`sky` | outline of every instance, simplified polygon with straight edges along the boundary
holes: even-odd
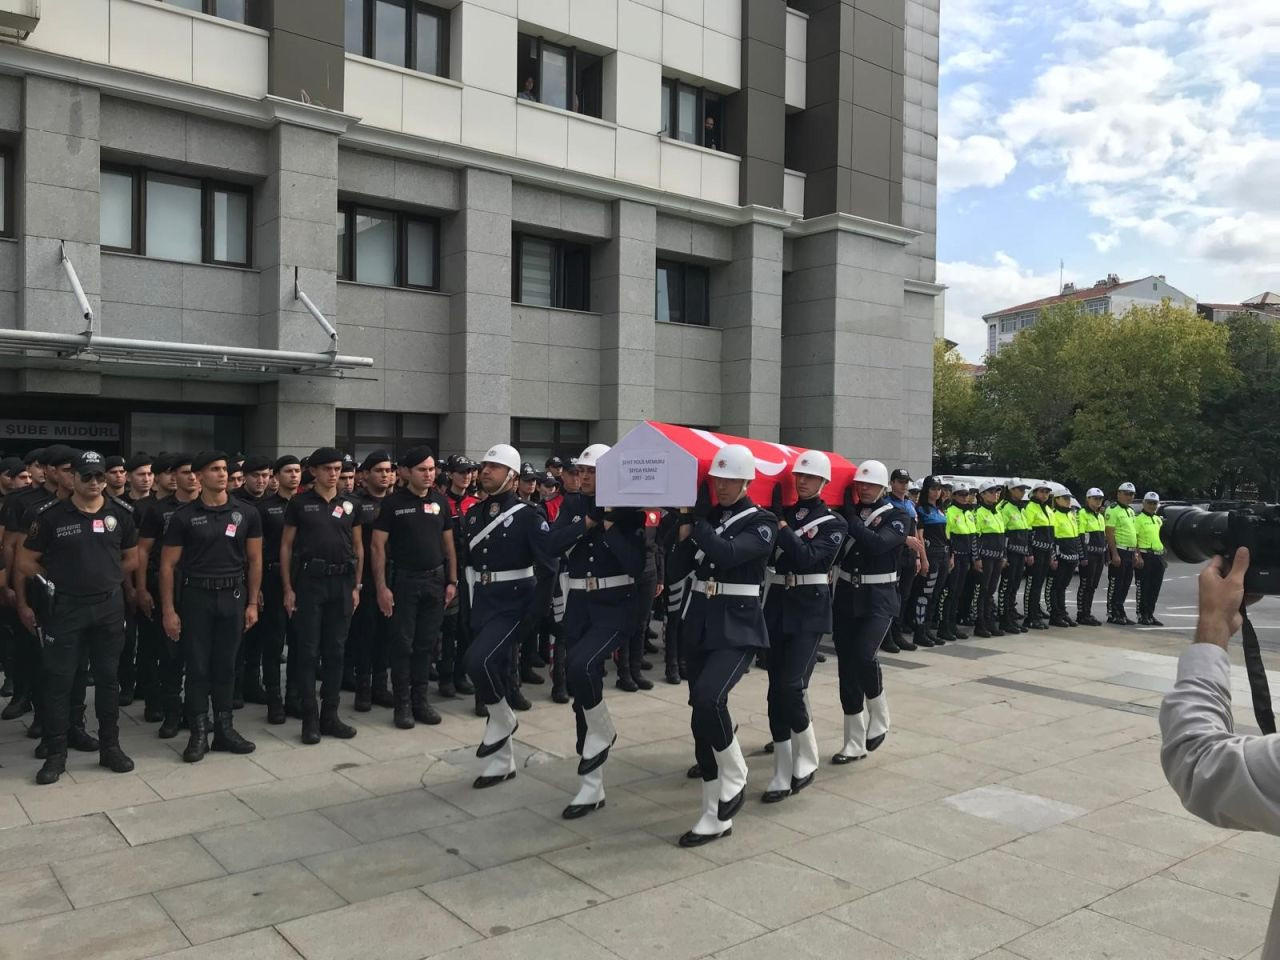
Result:
[[[1058,292],[1060,271],[1065,281],[1089,285],[1113,272],[1128,280],[1163,273],[1174,287],[1202,302],[1236,303],[1263,291],[1280,289],[1280,0],[941,0],[938,237],[938,281],[946,285],[946,334],[967,358],[978,363],[986,349],[985,313]]]

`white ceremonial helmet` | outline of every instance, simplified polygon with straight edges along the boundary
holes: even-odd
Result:
[[[482,463],[494,463],[504,466],[518,474],[522,466],[520,454],[514,447],[508,444],[499,443],[491,447],[482,458]]]
[[[988,478],[979,484],[978,488],[980,493],[985,493],[994,490],[1002,489],[1003,484],[999,479],[993,478]]]
[[[596,467],[599,458],[611,449],[609,445],[597,443],[598,444],[592,444],[585,448],[576,460],[576,466],[581,467]]]
[[[1086,498],[1105,498],[1105,495],[1102,489],[1097,487],[1092,487],[1087,490]]]
[[[707,475],[715,478],[740,480],[750,482],[756,478],[756,463],[754,454],[744,445],[736,444],[727,444],[718,450]]]
[[[825,481],[831,481],[831,469],[830,460],[826,453],[815,450],[808,450],[801,454],[793,468],[793,473],[805,474],[819,477]]]
[[[1069,498],[1072,496],[1069,490],[1062,484],[1054,483],[1051,488],[1051,494],[1054,499],[1065,497]]]
[[[885,465],[877,460],[866,460],[860,464],[855,476],[855,482],[863,483],[885,487],[889,487],[889,474]]]

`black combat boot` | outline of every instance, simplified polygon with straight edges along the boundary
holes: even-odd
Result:
[[[163,718],[158,733],[160,739],[171,739],[177,736],[182,726],[183,715],[181,701],[173,700],[166,700],[163,705]]]
[[[394,695],[393,720],[395,726],[400,729],[412,729],[415,725],[415,719],[412,707],[411,690],[410,686],[407,682],[395,681],[392,686]]]
[[[441,714],[429,703],[428,688],[428,683],[415,683],[412,687],[412,696],[411,703],[412,715],[416,722],[428,725],[436,725],[442,722]]]
[[[370,712],[372,707],[372,674],[362,674],[357,677],[353,706],[354,710],[358,712]]]
[[[233,728],[233,713],[228,712],[217,714],[214,719],[214,735],[211,747],[212,751],[227,752],[242,755],[254,752],[256,745],[242,736]]]
[[[395,699],[391,690],[389,689],[387,671],[383,670],[375,670],[371,679],[371,700],[374,705],[391,709],[395,704]]]
[[[109,769],[115,773],[127,773],[133,771],[135,767],[134,762],[124,752],[120,746],[119,737],[118,722],[111,720],[99,720],[99,766]]]
[[[314,701],[308,704],[304,704],[302,710],[302,718],[301,741],[304,745],[315,745],[320,743],[321,735],[319,710],[317,705]]]
[[[63,736],[51,736],[44,740],[47,755],[41,768],[36,775],[37,784],[46,785],[56,783],[65,771],[67,758],[67,738]]]
[[[321,709],[319,724],[320,733],[325,736],[341,739],[350,739],[356,736],[357,730],[353,727],[344,723],[339,717],[337,703],[323,705]]]
[[[189,741],[183,753],[183,760],[188,763],[193,763],[201,761],[209,750],[207,718],[202,714],[189,717]]]
[[[616,656],[617,671],[618,675],[615,686],[619,689],[629,693],[637,692],[639,688],[633,677],[631,662],[630,640],[628,637],[619,647]]]
[[[71,723],[67,736],[67,744],[70,748],[80,752],[97,752],[99,748],[99,741],[87,732],[85,724],[86,707],[82,705],[72,709]]]

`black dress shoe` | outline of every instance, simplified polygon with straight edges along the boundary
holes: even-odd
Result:
[[[455,678],[454,685],[459,695],[468,696],[475,694],[475,688],[467,677]]]
[[[620,674],[615,684],[617,688],[626,692],[631,693],[638,692],[639,687],[629,674]]]
[[[562,812],[562,818],[568,820],[578,819],[585,816],[590,813],[605,807],[606,801],[604,799],[592,804],[571,804],[566,806]]]
[[[521,682],[533,685],[542,685],[545,681],[543,677],[535,672],[531,667],[526,667],[521,670],[520,674]]]
[[[831,759],[831,763],[835,765],[846,765],[865,758],[865,756],[854,756],[841,753],[835,753]]]
[[[695,763],[686,772],[686,777],[689,779],[700,779],[702,775],[701,769],[699,764]]]
[[[772,804],[780,802],[784,800],[790,796],[792,791],[788,789],[783,790],[776,790],[766,791],[762,796],[762,802],[768,804]]]
[[[732,826],[719,833],[715,834],[697,834],[692,831],[687,832],[680,837],[678,843],[680,847],[688,848],[700,846],[731,835],[732,833]]]
[[[979,627],[974,630],[973,636],[984,638],[989,638],[994,635],[984,627]]]
[[[438,697],[445,699],[454,699],[458,697],[458,692],[454,684],[447,681],[442,681],[438,687]]]
[[[901,652],[901,649],[891,636],[886,636],[882,642],[880,648],[883,651],[887,653],[897,653]]]
[[[504,774],[489,776],[478,776],[473,782],[473,789],[485,789],[513,779],[516,775],[514,771]]]
[[[286,715],[283,703],[279,701],[276,701],[267,703],[267,722],[272,725],[283,725],[286,721]]]
[[[1151,626],[1161,627],[1165,625],[1161,621],[1154,617],[1149,618],[1149,622]]]
[[[30,699],[25,696],[14,696],[0,713],[0,719],[7,720],[12,720],[20,717],[31,711],[32,707]]]
[[[797,794],[813,782],[816,770],[805,777],[801,778],[792,777],[791,786],[791,794]]]
[[[1129,626],[1133,625],[1137,625],[1137,621],[1131,618],[1126,614],[1123,619],[1124,625]]]
[[[512,709],[521,712],[530,710],[532,705],[517,686],[508,690],[507,700]]]

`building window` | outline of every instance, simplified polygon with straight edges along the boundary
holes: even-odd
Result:
[[[14,165],[12,152],[6,148],[0,148],[0,236],[7,237],[12,237],[15,233],[13,221],[13,179]]]
[[[513,272],[513,302],[532,305],[584,311],[590,310],[590,248],[582,244],[527,235],[516,234],[513,239],[516,262]]]
[[[995,322],[988,324],[988,353],[994,353],[997,349],[997,328]]]
[[[1012,317],[1004,317],[1000,319],[1000,333],[1005,334],[1015,332],[1017,324],[1016,318]]]
[[[662,134],[667,137],[717,150],[723,149],[723,101],[719,96],[702,88],[691,86],[672,79],[662,81]]]
[[[539,470],[553,454],[565,460],[578,457],[588,443],[588,424],[584,421],[520,418],[513,418],[511,431],[514,445],[524,461],[532,463]]]
[[[703,266],[659,259],[657,263],[656,280],[656,321],[705,326],[709,325],[709,270]]]
[[[338,409],[335,415],[335,445],[341,450],[351,454],[358,463],[375,450],[384,449],[394,457],[405,453],[416,446],[427,445],[438,454],[439,417],[431,414],[399,413],[362,410]]]
[[[1030,315],[1026,315],[1021,318],[1019,325],[1020,329],[1025,329],[1034,325],[1036,319],[1036,315],[1032,314]]]
[[[103,248],[176,261],[247,266],[251,261],[251,189],[208,179],[186,177],[135,168],[102,167],[100,187],[100,242]]]
[[[338,207],[337,230],[338,279],[376,285],[438,289],[439,251],[439,223],[435,219],[389,210],[373,208],[351,202],[341,202]]]
[[[601,118],[603,103],[603,62],[601,57],[576,48],[546,41],[539,37],[520,34],[517,46],[517,98]]]
[[[345,0],[345,48],[348,52],[432,75],[448,76],[449,12],[433,5],[415,0]]]
[[[172,5],[240,23],[246,23],[246,16],[248,0],[164,0]]]

